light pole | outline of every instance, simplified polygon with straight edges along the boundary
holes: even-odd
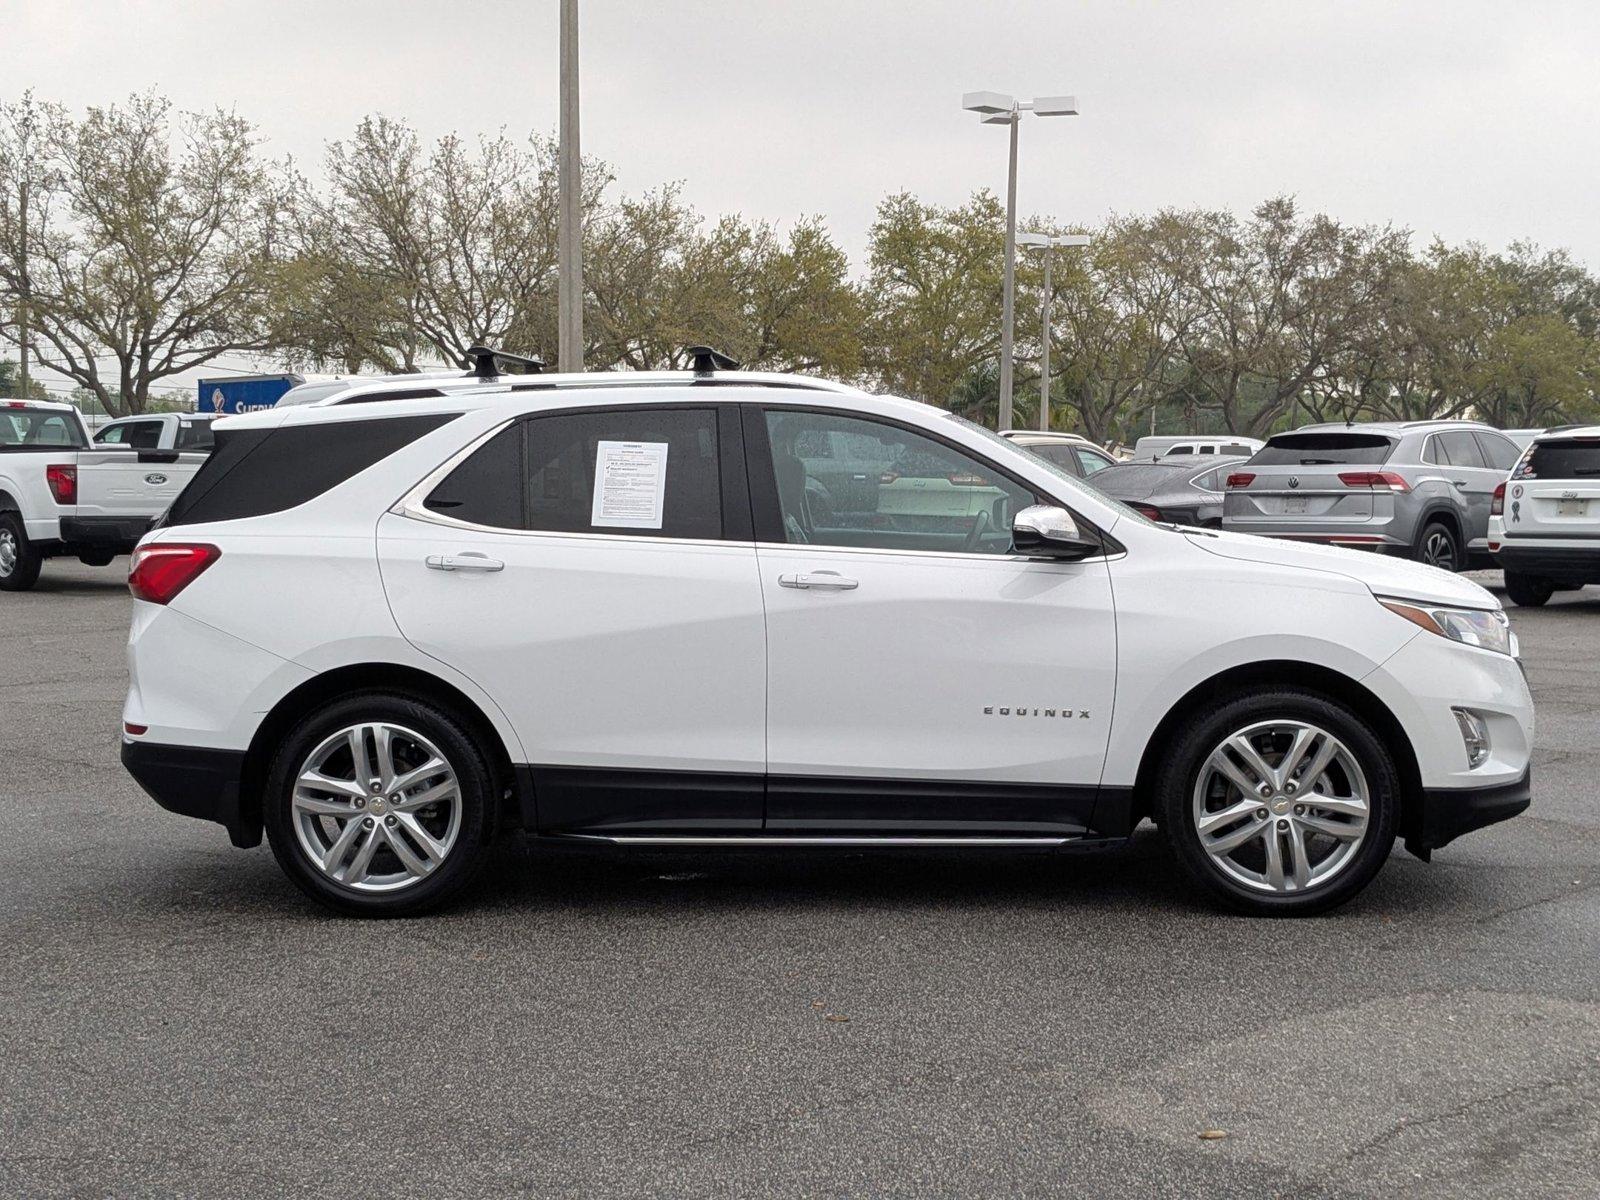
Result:
[[[981,123],[1009,125],[1010,141],[1007,192],[1007,213],[1004,264],[999,428],[1007,428],[1011,424],[1013,401],[1013,378],[1012,355],[1014,301],[1015,218],[1016,206],[1018,127],[1022,112],[1031,112],[1039,116],[1069,116],[1078,114],[1077,99],[1072,96],[1041,97],[1030,100],[1019,100],[1008,95],[992,92],[973,92],[963,95],[962,109],[980,114]]]
[[[579,57],[577,0],[560,0],[560,94],[558,170],[559,179],[558,296],[558,369],[563,372],[583,371],[584,342],[583,337],[582,191],[579,134]]]
[[[1049,431],[1051,326],[1050,321],[1051,291],[1051,270],[1054,247],[1086,247],[1092,242],[1089,234],[1050,235],[1039,233],[1023,233],[1016,236],[1017,245],[1042,249],[1044,254],[1044,267],[1042,309],[1042,339],[1039,426],[1041,431]]]

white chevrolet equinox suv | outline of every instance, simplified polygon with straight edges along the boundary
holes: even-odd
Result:
[[[1398,836],[1416,856],[1528,806],[1532,703],[1502,607],[1478,585],[1427,566],[1334,549],[1155,524],[996,435],[936,408],[800,377],[737,373],[708,355],[690,373],[430,379],[390,400],[381,386],[347,389],[316,402],[216,422],[216,451],[136,552],[122,761],[165,809],[221,823],[241,848],[267,837],[284,871],[311,896],[352,914],[412,914],[439,904],[469,882],[497,833],[633,847],[1005,847],[1023,850],[1119,844],[1152,818],[1190,878],[1226,902],[1259,914],[1307,914],[1344,902],[1374,878]],[[849,447],[849,471],[826,469],[841,444]]]

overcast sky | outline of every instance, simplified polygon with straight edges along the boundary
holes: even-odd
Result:
[[[1439,0],[1191,0],[1171,3],[1045,0],[872,0],[644,2],[582,0],[583,149],[610,162],[628,191],[682,179],[688,199],[707,215],[734,210],[786,224],[802,214],[822,214],[859,268],[875,204],[895,190],[953,204],[981,185],[1004,191],[1005,133],[959,111],[964,90],[1078,95],[1081,117],[1028,119],[1022,128],[1020,210],[1074,222],[1168,206],[1248,207],[1280,191],[1351,222],[1382,222],[1498,248],[1519,237],[1569,249],[1600,269],[1600,2]],[[426,136],[497,129],[554,131],[557,108],[557,0],[0,0],[0,94],[12,100],[25,88],[78,109],[155,86],[182,107],[233,106],[260,126],[268,151],[316,167],[324,144],[373,111],[409,118]]]

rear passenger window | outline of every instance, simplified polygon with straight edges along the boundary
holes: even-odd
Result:
[[[533,417],[526,421],[526,511],[529,530],[715,539],[723,536],[716,417],[712,409],[676,409],[652,407],[625,411],[575,412]]]
[[[312,500],[460,414],[443,414],[355,421],[326,421],[287,427],[216,432],[216,448],[173,503],[162,523],[171,526],[245,518],[284,511]]]
[[[429,495],[423,506],[444,516],[474,524],[498,528],[525,529],[523,474],[523,443],[525,423],[519,421],[496,435],[461,464]]]
[[[424,507],[443,515],[483,526],[534,531],[719,539],[723,534],[715,411],[650,407],[640,410],[562,413],[526,418],[497,435],[457,468],[429,495]],[[823,439],[813,449],[830,456],[833,448]]]
[[[1442,443],[1450,465],[1460,468],[1485,468],[1486,464],[1479,450],[1477,441],[1471,431],[1453,431],[1437,435],[1436,440]]]

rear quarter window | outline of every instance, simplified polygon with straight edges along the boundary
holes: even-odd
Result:
[[[168,526],[240,519],[284,511],[312,500],[460,414],[442,414],[344,422],[324,422],[286,427],[216,432],[216,448],[175,501],[162,523]]]

